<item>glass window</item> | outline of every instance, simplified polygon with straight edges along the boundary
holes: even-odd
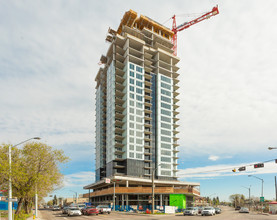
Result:
[[[134,101],[130,100],[130,102],[129,100],[130,106],[134,106]]]
[[[139,108],[143,108],[143,104],[138,102],[136,102],[136,107]]]
[[[166,130],[161,129],[161,134],[169,136],[171,136],[171,132]]]
[[[166,102],[171,103],[171,99],[167,97],[163,96],[161,96],[161,100]]]
[[[134,72],[132,71],[130,71],[130,76],[133,77],[134,77]]]
[[[130,84],[134,84],[134,79],[130,78]]]
[[[133,115],[129,115],[129,119],[132,121],[134,121],[134,116]]]
[[[142,118],[140,117],[136,117],[136,121],[140,123],[142,123]]]
[[[171,125],[170,124],[162,123],[161,122],[161,127],[169,129],[171,129]]]
[[[132,150],[134,150],[134,145],[129,145],[129,149]]]
[[[138,146],[136,146],[136,151],[142,152],[143,148],[144,147]]]
[[[171,138],[166,137],[162,136],[161,137],[161,141],[167,142],[170,143],[171,142]]]
[[[169,91],[162,89],[161,88],[161,93],[168,96],[171,96],[171,93]]]
[[[161,76],[161,80],[168,83],[171,83],[171,79],[166,77],[162,75]]]
[[[142,129],[142,125],[136,124],[136,128],[137,130],[141,130]]]
[[[142,101],[142,96],[138,95],[136,95],[136,99],[139,101]]]
[[[134,113],[134,108],[130,108],[130,113]]]
[[[130,121],[129,126],[130,128],[134,128],[134,123],[131,123]]]
[[[171,86],[165,83],[161,82],[161,87],[166,88],[166,89],[171,90]]]
[[[130,91],[134,92],[134,87],[132,86],[128,87],[130,88]]]
[[[130,63],[129,67],[130,65],[130,69],[134,70],[134,65]]]
[[[142,145],[143,144],[143,140],[141,139],[136,139],[136,143]]]
[[[142,137],[143,135],[143,133],[142,132],[138,132],[137,130],[136,135],[138,137]]]
[[[130,143],[134,143],[134,138],[133,137],[129,137],[129,141]]]
[[[137,153],[136,156],[137,159],[142,159],[142,154]]]
[[[137,72],[141,72],[142,74],[142,68],[138,66],[136,66],[136,70]]]
[[[135,94],[131,93],[129,94],[130,98],[134,99],[134,95]]]
[[[162,155],[171,156],[171,151],[161,150],[161,153]]]
[[[161,107],[166,108],[170,110],[171,110],[171,105],[167,104],[166,104],[162,102],[161,105]]]
[[[171,162],[171,158],[169,157],[161,157],[161,161],[164,162]]]
[[[134,136],[134,130],[129,130],[129,134],[133,136]]]
[[[142,110],[138,110],[137,108],[136,113],[136,114],[142,116],[143,115],[143,111]]]
[[[171,145],[169,144],[161,143],[161,148],[167,149],[171,149]]]
[[[163,164],[162,162],[161,167],[163,169],[171,169],[171,164]]]
[[[171,118],[165,117],[166,116],[161,116],[161,120],[167,122],[171,123]]]
[[[166,110],[161,109],[161,114],[162,114],[166,115],[171,116],[171,112]]]
[[[139,81],[136,81],[136,85],[142,87],[143,85],[143,83]]]
[[[140,94],[142,94],[143,90],[139,88],[136,88],[136,92]]]
[[[129,152],[129,156],[130,158],[134,158],[134,153],[133,152]]]
[[[161,176],[162,175],[170,176],[171,175],[171,171],[166,171],[162,170],[161,172]]]
[[[136,78],[142,80],[142,78],[143,78],[141,74],[137,73],[136,74]]]

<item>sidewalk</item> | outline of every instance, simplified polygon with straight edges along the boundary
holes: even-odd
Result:
[[[41,214],[39,210],[37,210],[37,217],[34,219],[39,220],[43,220],[39,217],[41,217]],[[27,219],[28,220],[33,220],[34,218],[34,216],[32,216]]]

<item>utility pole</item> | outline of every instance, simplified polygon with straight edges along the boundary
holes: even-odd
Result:
[[[276,197],[275,198],[277,202],[277,188],[276,179],[276,175],[275,178],[275,192],[276,196],[275,194]]]
[[[243,187],[247,189],[248,189],[249,193],[249,211],[250,209],[250,205],[251,207],[250,202],[250,194],[251,184],[249,188],[247,187],[241,186]]]

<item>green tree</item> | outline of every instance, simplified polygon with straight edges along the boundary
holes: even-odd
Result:
[[[58,165],[68,161],[68,157],[64,156],[63,150],[55,150],[46,144],[33,142],[25,144],[22,149],[14,147],[12,150],[12,171],[11,175],[12,181],[13,196],[18,198],[18,207],[16,213],[20,213],[23,206],[26,213],[30,213],[32,206],[32,200],[36,192],[36,190],[41,198],[46,196],[50,192],[62,184],[63,176],[60,172]],[[8,153],[8,145],[3,144],[0,148],[0,186],[2,183],[7,189],[8,185],[9,172]]]
[[[245,199],[244,195],[240,194],[232,194],[234,195],[230,195],[229,198],[232,204],[232,206],[236,207],[237,206],[241,206],[245,203]]]

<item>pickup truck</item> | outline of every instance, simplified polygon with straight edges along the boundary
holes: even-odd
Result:
[[[108,207],[110,206],[104,205],[99,205],[95,208],[97,208],[100,214],[108,213],[109,215],[111,212],[111,208]]]

